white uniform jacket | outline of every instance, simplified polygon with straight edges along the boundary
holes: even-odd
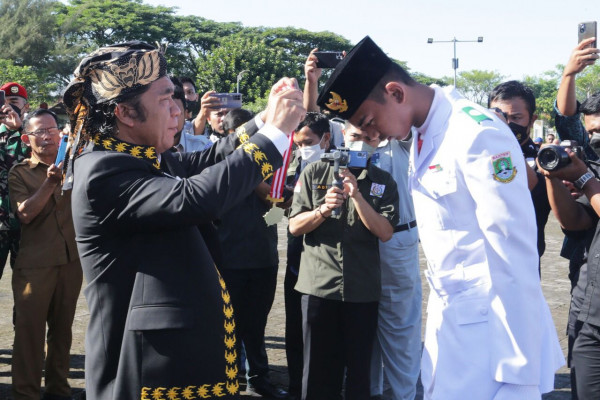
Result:
[[[421,152],[417,150],[417,137],[411,150],[409,187],[412,192],[422,246],[428,261],[427,277],[433,290],[427,313],[437,326],[437,333],[426,338],[425,349],[431,353],[430,377],[459,367],[458,359],[472,358],[471,366],[476,367],[478,358],[489,364],[490,381],[539,386],[542,393],[553,389],[554,372],[564,361],[549,310],[542,293],[538,271],[535,215],[526,180],[525,162],[518,144],[508,126],[487,110],[463,98],[451,87],[443,89],[435,86],[435,97],[426,121],[418,130],[422,143]],[[485,322],[478,328],[459,328]],[[454,338],[441,338],[445,331]]]

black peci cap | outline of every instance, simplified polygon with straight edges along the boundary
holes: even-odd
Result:
[[[358,43],[338,65],[333,73],[326,83],[319,96],[317,102],[319,106],[344,119],[348,119],[353,115],[375,86],[389,69],[393,62],[373,41],[370,37],[366,36]]]

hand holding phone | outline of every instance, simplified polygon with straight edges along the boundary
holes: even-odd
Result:
[[[319,68],[334,68],[343,60],[344,56],[343,52],[333,51],[317,51],[313,53],[317,58],[317,62],[316,67]]]
[[[591,38],[597,38],[597,25],[596,21],[591,21],[589,22],[583,22],[578,24],[578,43],[586,39]],[[588,46],[586,48],[590,47],[595,48],[597,47],[597,39]]]
[[[57,155],[54,165],[57,166],[65,159],[66,152],[68,145],[68,135],[66,134],[61,137],[61,139],[60,144]]]
[[[220,99],[220,108],[229,108],[227,109],[242,108],[242,95],[239,93],[213,93],[211,96],[215,97]]]

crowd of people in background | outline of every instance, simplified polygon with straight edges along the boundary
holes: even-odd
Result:
[[[13,399],[72,399],[68,378],[73,318],[84,277],[90,317],[86,338],[86,398],[91,399],[147,399],[238,398],[242,381],[248,394],[275,399],[413,400],[420,376],[425,399],[538,399],[553,388],[554,373],[564,361],[540,284],[547,218],[552,211],[566,235],[560,255],[568,259],[572,296],[567,330],[572,399],[600,398],[600,296],[595,290],[600,262],[599,221],[600,91],[579,104],[575,95],[575,77],[600,57],[590,38],[578,44],[566,64],[555,104],[555,134],[532,138],[536,112],[536,97],[525,83],[509,80],[492,89],[486,108],[468,101],[454,89],[418,84],[367,37],[348,53],[323,86],[316,50],[307,55],[303,91],[293,77],[275,81],[265,110],[255,114],[241,107],[228,109],[214,90],[199,92],[193,77],[171,77],[162,52],[140,41],[104,47],[84,57],[62,99],[69,119],[66,124],[46,105],[35,109],[28,101],[27,89],[17,82],[1,82],[6,100],[0,107],[0,277],[5,264],[12,268],[14,343],[12,358]],[[285,343],[290,386],[281,388],[271,380],[264,334],[276,291],[279,266],[277,225],[279,212],[288,219],[284,289],[285,307]],[[431,288],[424,350],[421,341],[422,302],[419,240],[429,262],[424,275]],[[563,164],[552,168],[537,159],[542,149],[555,149]],[[145,74],[125,83],[115,77],[140,64],[149,66]],[[69,144],[65,161],[55,162],[63,135]]]

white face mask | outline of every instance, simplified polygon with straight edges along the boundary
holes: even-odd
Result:
[[[299,153],[303,161],[310,163],[320,160],[320,156],[325,152],[325,149],[321,148],[321,142],[311,146],[304,146],[298,148]]]
[[[363,141],[353,141],[348,143],[348,148],[353,151],[362,151],[367,152],[369,157],[375,152],[376,148],[370,145]]]

